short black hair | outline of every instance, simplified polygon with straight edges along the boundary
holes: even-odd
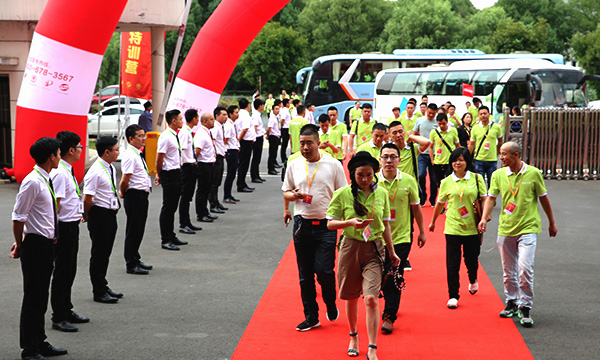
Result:
[[[338,112],[337,108],[333,106],[331,106],[327,109],[328,113],[330,111],[334,111]]]
[[[80,143],[81,139],[79,135],[73,132],[69,131],[62,131],[57,133],[56,138],[60,143],[61,154],[66,154],[72,148],[74,148]]]
[[[240,98],[238,101],[239,108],[242,109],[246,109],[248,106],[249,105],[249,101],[248,100],[244,98]]]
[[[331,120],[330,119],[328,115],[326,114],[321,114],[318,119],[318,122],[321,123],[327,122]]]
[[[419,106],[423,105],[427,106],[427,103],[423,102],[422,101],[419,105]]]
[[[400,151],[398,147],[398,146],[393,143],[385,143],[382,147],[380,152],[381,152],[385,149],[389,148],[393,149],[397,151],[398,155],[400,155]]]
[[[422,96],[422,100],[424,98],[428,98],[428,96],[429,95],[425,94],[423,95]]]
[[[450,108],[456,108],[456,106],[452,104],[451,104],[447,107]]]
[[[166,112],[166,118],[167,124],[171,124],[172,120],[176,118],[181,113],[180,110],[176,109],[174,109]]]
[[[448,118],[446,114],[444,113],[438,113],[436,117],[436,121],[444,121],[442,120],[448,121]]]
[[[257,98],[253,101],[253,105],[254,109],[258,109],[260,106],[264,104],[264,101],[262,99],[258,98]]]
[[[60,141],[54,138],[48,137],[42,137],[32,144],[30,148],[30,154],[34,160],[38,165],[44,164],[49,158],[52,155],[58,156],[58,151],[61,145]]]
[[[362,105],[362,109],[372,109],[372,105],[370,103],[366,103]]]
[[[399,125],[403,126],[401,122],[396,120],[395,120],[391,122],[388,127],[391,128]]]
[[[385,132],[387,130],[387,126],[385,124],[377,122],[377,123],[374,124],[372,128],[372,131],[379,130],[381,130]]]
[[[294,106],[298,106],[300,104],[300,100],[296,99],[294,99],[293,98],[292,103]]]
[[[431,104],[428,104],[427,108],[436,111],[438,110],[438,106],[434,103],[429,103]]]
[[[474,97],[473,99],[473,103],[480,102],[482,101],[477,97]]]
[[[296,109],[298,115],[303,114],[304,114],[306,109],[304,105],[298,105],[298,107]]]
[[[272,107],[273,106],[281,106],[282,102],[280,99],[276,99],[273,103]]]
[[[150,107],[152,107],[152,105],[151,101],[146,101],[143,106],[144,106],[145,111],[146,110]]]
[[[189,123],[193,121],[193,119],[197,117],[198,116],[198,112],[197,109],[188,109],[187,111],[186,109],[185,116],[186,122]]]
[[[407,101],[410,102],[411,102],[415,104],[417,103],[417,100],[415,98],[411,98]]]
[[[234,113],[235,109],[239,108],[238,107],[237,105],[231,105],[227,108],[227,112],[229,116],[230,115]]]
[[[289,105],[289,99],[287,98],[285,98],[281,100],[283,105],[286,107]]]
[[[110,149],[111,148],[118,143],[117,139],[113,137],[109,136],[102,136],[97,140],[96,144],[96,148],[98,155],[98,157],[102,157],[105,154],[106,150]]]
[[[213,115],[215,118],[219,115],[221,111],[223,111],[227,112],[227,109],[223,106],[218,106],[214,108]]]
[[[299,136],[314,136],[318,142],[319,139],[319,129],[320,129],[317,125],[311,124],[306,124],[301,128]]]
[[[131,138],[135,137],[137,132],[140,130],[144,130],[140,125],[136,124],[132,124],[127,127],[125,132],[126,138],[128,142],[131,142],[130,139]]]
[[[490,112],[488,107],[484,105],[480,107],[479,106],[478,112],[482,110],[488,110],[486,111]]]
[[[466,170],[474,171],[473,170],[473,164],[472,166],[473,159],[471,154],[467,148],[463,147],[459,147],[452,151],[450,155],[448,164],[450,165],[448,168],[450,174],[452,171],[452,163],[456,161],[458,157],[462,155],[466,163]]]

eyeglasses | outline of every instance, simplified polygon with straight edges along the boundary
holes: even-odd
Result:
[[[79,149],[82,149],[84,147],[82,145],[78,145],[73,148]]]
[[[392,155],[389,156],[387,155],[383,156],[380,158],[384,161],[390,160],[394,161],[398,159],[399,157],[400,156]]]

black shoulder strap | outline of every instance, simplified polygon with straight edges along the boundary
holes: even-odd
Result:
[[[421,190],[419,181],[418,168],[417,164],[417,160],[414,148],[414,144],[410,144],[411,153],[413,168],[414,175],[418,185],[420,193],[421,195]]]
[[[437,134],[440,138],[445,146],[447,147],[450,152],[452,152],[452,150],[450,146],[449,146],[445,140],[441,135],[439,131],[435,128],[433,129],[435,130]]]
[[[357,119],[356,121],[355,119],[355,128],[354,133],[357,137],[358,135],[358,121],[361,119]]]
[[[489,133],[490,130],[494,123],[495,122],[491,122],[490,125],[487,130],[482,140],[479,145],[476,153],[474,157],[474,158],[477,157],[484,142],[486,138]]]

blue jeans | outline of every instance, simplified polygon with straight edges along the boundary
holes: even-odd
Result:
[[[474,160],[475,172],[483,176],[487,183],[488,188],[489,190],[491,179],[492,174],[496,169],[497,171],[497,161],[486,161]]]
[[[430,154],[423,153],[418,156],[419,179],[420,195],[420,199],[421,205],[424,205],[427,199],[426,184],[426,178],[428,172],[429,176],[430,189],[431,193],[429,198],[430,204],[435,205],[438,190],[437,187],[437,183],[435,171],[429,155]]]
[[[302,299],[306,320],[313,321],[317,321],[319,308],[316,299],[316,287],[314,279],[316,274],[317,280],[321,286],[323,300],[328,308],[335,306],[336,296],[335,274],[334,269],[337,231],[327,229],[327,219],[317,220],[305,219],[300,216],[294,216],[293,238],[297,261]]]
[[[501,257],[503,272],[504,291],[507,302],[513,300],[520,307],[525,307],[532,308],[534,293],[533,287],[534,283],[534,263],[537,234],[522,234],[514,237],[508,237],[498,236],[497,241]]]

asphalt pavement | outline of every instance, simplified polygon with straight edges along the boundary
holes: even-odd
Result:
[[[266,153],[263,152],[262,173],[267,182],[263,184],[249,184],[256,187],[255,193],[244,194],[233,192],[242,201],[236,205],[223,204],[230,209],[212,224],[199,223],[204,229],[195,235],[178,234],[179,238],[190,242],[178,252],[161,250],[158,221],[161,201],[161,187],[155,187],[150,197],[150,211],[145,237],[140,250],[143,261],[155,267],[148,276],[126,274],[123,256],[123,243],[126,218],[123,210],[118,213],[119,227],[107,277],[110,287],[126,295],[116,304],[101,304],[93,302],[88,272],[90,245],[89,234],[85,225],[81,226],[78,272],[73,289],[74,311],[91,318],[90,324],[80,324],[78,333],[62,333],[50,328],[50,305],[47,313],[46,332],[52,345],[68,348],[69,354],[60,359],[200,359],[221,360],[230,358],[291,238],[291,228],[285,228],[282,221],[281,183],[279,176],[266,176]],[[600,329],[600,245],[596,227],[600,182],[562,181],[551,180],[546,182],[559,230],[557,238],[548,238],[546,217],[542,216],[544,233],[539,236],[535,268],[535,302],[532,313],[536,325],[531,329],[519,329],[536,359],[596,359],[600,350],[600,342],[595,340]],[[1,244],[0,269],[2,276],[2,295],[0,299],[0,359],[19,359],[19,315],[22,296],[22,278],[19,261],[7,257],[13,240],[10,216],[19,184],[0,185],[0,233],[4,234]],[[502,298],[502,278],[499,255],[495,242],[499,206],[496,206],[479,260]],[[466,346],[477,339],[465,339]],[[445,299],[440,299],[440,306],[445,306]]]

